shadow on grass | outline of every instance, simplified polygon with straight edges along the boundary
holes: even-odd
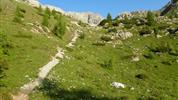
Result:
[[[92,93],[88,90],[73,90],[69,91],[61,88],[58,86],[58,82],[54,80],[45,79],[43,82],[43,84],[37,89],[42,92],[43,92],[43,94],[51,98],[51,100],[129,100],[125,97],[116,98],[106,97],[100,97],[92,95]]]

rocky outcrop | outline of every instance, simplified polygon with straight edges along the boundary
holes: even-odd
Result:
[[[134,35],[132,33],[123,31],[122,30],[118,30],[116,34],[115,32],[115,37],[117,37],[124,40],[132,37]]]
[[[30,5],[34,7],[39,7],[40,6],[40,2],[37,0],[17,0],[15,1],[27,3],[29,5]]]
[[[103,17],[102,17],[98,14],[93,13],[89,12],[83,13],[73,12],[69,12],[65,13],[65,15],[69,16],[77,20],[81,21],[85,23],[87,23],[93,26],[98,25],[103,19]]]
[[[120,20],[125,19],[126,16],[128,19],[135,17],[133,16],[141,17],[145,17],[146,16],[148,11],[142,10],[138,11],[130,12],[124,12],[118,15],[117,18],[118,19],[122,19]]]
[[[34,7],[38,7],[40,6],[44,9],[48,7],[50,10],[54,10],[63,14],[64,15],[69,16],[74,19],[79,21],[83,21],[81,22],[86,23],[92,26],[95,26],[99,24],[104,18],[98,14],[90,12],[78,13],[80,12],[66,12],[60,8],[50,5],[45,5],[41,4],[38,0],[17,0],[15,1],[22,2],[27,3],[27,4],[32,6]]]
[[[161,15],[165,15],[166,14],[172,9],[174,9],[174,6],[175,8],[177,1],[178,3],[178,0],[172,0],[169,2],[160,10],[161,14]]]

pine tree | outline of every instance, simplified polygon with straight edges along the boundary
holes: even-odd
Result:
[[[65,20],[61,15],[58,19],[58,21],[53,30],[53,32],[57,37],[62,38],[63,34],[64,35],[66,31],[66,24]]]
[[[110,23],[112,21],[112,17],[110,13],[109,14],[108,12],[107,19]]]
[[[155,14],[153,12],[149,11],[148,10],[147,17],[147,22],[148,20],[147,24],[150,26],[151,26],[155,25],[156,21],[155,20]]]
[[[38,9],[37,7],[38,13],[40,15],[42,15],[43,11],[42,6],[41,8],[41,4]]]
[[[49,26],[49,15],[48,14],[44,14],[42,24],[43,25],[47,27]]]
[[[22,22],[22,18],[24,18],[24,15],[23,15],[25,12],[25,10],[22,10],[18,5],[16,8],[15,16],[13,20],[14,22],[21,23]],[[23,11],[23,12],[22,13],[22,11]]]

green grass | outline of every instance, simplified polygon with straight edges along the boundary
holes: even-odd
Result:
[[[49,82],[52,84],[54,80],[58,82],[54,82],[60,90],[54,90],[57,94],[56,98],[52,92],[49,93],[44,89],[48,87],[44,87],[40,90],[41,92],[36,91],[35,93],[31,95],[31,100],[39,100],[37,99],[46,100],[54,100],[58,99],[60,100],[64,99],[66,100],[79,99],[81,98],[89,100],[97,99],[116,100],[146,100],[150,99],[157,100],[174,100],[178,99],[178,83],[178,69],[178,63],[176,63],[177,56],[173,56],[166,53],[159,55],[154,54],[152,59],[146,59],[143,55],[151,51],[145,46],[150,46],[153,44],[158,44],[164,41],[169,41],[177,50],[177,36],[175,40],[174,38],[166,37],[159,39],[153,37],[155,36],[145,37],[135,36],[132,38],[125,41],[123,45],[118,45],[114,49],[110,43],[105,46],[98,47],[91,44],[95,41],[98,40],[103,32],[98,32],[90,33],[86,34],[84,40],[82,39],[78,40],[76,46],[72,51],[67,54],[71,59],[64,59],[58,66],[54,68],[50,75],[47,77],[50,79],[55,79]],[[109,85],[114,81],[124,83],[127,87],[124,89],[115,89]],[[134,48],[137,48],[140,55],[141,60],[138,62],[131,62],[133,54]],[[104,62],[109,60],[112,59],[112,68],[106,68],[101,66]],[[81,95],[74,94],[76,91],[80,91],[85,90],[89,92],[90,95],[85,95],[81,93]],[[165,61],[172,61],[171,65],[167,65],[161,62]],[[140,79],[135,76],[141,74],[145,76],[144,79]],[[61,95],[61,91],[68,91],[63,93]],[[134,90],[130,90],[133,86]],[[48,90],[52,90],[51,88]]]
[[[158,39],[153,35],[146,37],[139,36],[139,31],[142,27],[138,26],[134,26],[134,29],[128,29],[135,35],[131,38],[123,41],[114,48],[112,44],[107,43],[106,45],[100,46],[92,45],[95,43],[105,34],[107,30],[101,30],[103,29],[96,30],[90,27],[80,27],[70,24],[71,18],[65,17],[67,21],[68,30],[62,39],[57,38],[54,34],[50,33],[48,35],[29,32],[33,28],[25,23],[36,23],[34,22],[42,23],[42,16],[38,14],[38,10],[24,4],[17,3],[12,0],[0,0],[0,6],[2,10],[0,13],[0,31],[5,33],[11,46],[9,49],[9,55],[7,56],[8,66],[8,70],[5,71],[6,75],[2,80],[2,81],[6,87],[0,87],[0,98],[9,97],[9,93],[17,93],[17,92],[21,86],[30,81],[30,78],[35,79],[40,67],[46,64],[56,52],[57,45],[69,51],[65,51],[67,57],[60,62],[52,71],[45,80],[41,86],[36,89],[34,93],[30,94],[30,100],[78,100],[82,99],[87,100],[178,100],[178,63],[175,61],[178,60],[178,56],[172,53],[177,53],[178,49],[178,38],[176,34],[175,36],[169,35]],[[77,40],[75,47],[70,49],[64,46],[71,40],[73,33],[77,30],[83,30],[84,37]],[[24,16],[24,20],[21,25],[12,21],[15,15],[15,9],[18,4],[20,8],[27,10]],[[172,49],[172,51],[166,50],[166,52],[157,53],[150,49],[161,49],[160,44],[167,42],[172,45],[170,47],[163,47],[163,49]],[[121,89],[117,89],[109,85],[113,82],[119,82],[125,84],[127,88]],[[56,22],[55,17],[50,17],[49,29],[52,30]],[[131,61],[134,55],[139,56],[140,61],[136,62]],[[175,27],[175,24],[171,25]],[[26,77],[28,74],[29,78]]]
[[[38,14],[37,13],[37,9],[24,4],[19,3],[15,2],[12,0],[1,0],[0,3],[0,7],[2,8],[2,12],[0,12],[0,31],[7,35],[8,41],[9,41],[11,46],[12,46],[9,50],[9,54],[7,57],[8,66],[8,70],[5,71],[6,76],[5,77],[1,79],[3,84],[6,86],[4,87],[0,87],[0,97],[1,99],[3,95],[7,95],[10,93],[18,91],[21,86],[30,81],[30,79],[35,79],[38,74],[40,66],[41,67],[51,60],[57,51],[57,46],[63,47],[70,41],[72,37],[70,37],[72,33],[69,30],[63,37],[63,39],[60,39],[51,33],[48,33],[48,35],[43,34],[33,33],[30,31],[32,27],[32,26],[26,24],[29,23],[34,23],[36,22],[41,23],[42,21],[42,16]],[[15,15],[15,11],[17,4],[22,10],[23,8],[26,12],[24,15],[24,19],[22,23],[21,24],[13,22],[13,19]],[[52,25],[56,22],[53,17],[50,20],[51,27],[49,27],[50,31],[52,29]],[[68,22],[70,22],[69,18],[68,20],[67,18]],[[3,93],[7,93],[8,94],[3,94]],[[27,76],[29,77],[24,77]]]

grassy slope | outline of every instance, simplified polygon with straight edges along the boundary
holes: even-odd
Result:
[[[155,100],[178,100],[178,69],[178,63],[176,63],[177,56],[172,56],[168,54],[164,54],[160,56],[156,55],[151,59],[147,59],[140,55],[141,60],[138,62],[131,62],[131,57],[133,54],[133,48],[137,48],[141,54],[145,54],[150,51],[144,47],[147,45],[158,44],[164,41],[169,41],[174,47],[178,49],[178,37],[172,38],[168,36],[158,39],[153,36],[147,37],[141,37],[136,35],[132,38],[128,40],[124,41],[123,45],[118,45],[114,49],[111,44],[109,44],[103,47],[98,47],[91,44],[98,39],[104,32],[100,31],[92,31],[92,33],[87,33],[85,40],[78,40],[77,44],[73,51],[68,53],[70,60],[66,59],[53,70],[49,76],[49,79],[54,79],[51,81],[47,81],[48,85],[55,83],[52,81],[57,81],[55,86],[43,88],[42,90],[45,94],[40,93],[42,92],[36,92],[31,95],[31,100],[39,100],[37,99],[46,100],[64,100],[70,100],[83,98],[85,100],[91,100],[95,99],[100,100],[106,99],[113,100],[134,100],[138,99],[143,100],[148,100],[149,98]],[[116,89],[110,86],[113,81],[120,82],[126,84],[127,88],[123,89]],[[99,65],[110,59],[112,59],[113,67],[109,68],[104,68]],[[143,74],[148,77],[144,80],[140,80],[134,76],[138,74]],[[164,61],[173,61],[172,65],[166,65],[162,63]],[[135,90],[130,90],[133,86]]]
[[[9,68],[6,72],[6,76],[2,81],[6,87],[4,87],[0,88],[0,97],[2,96],[1,93],[12,91],[15,91],[19,89],[19,87],[26,83],[30,81],[29,79],[32,78],[32,79],[36,77],[39,68],[46,64],[57,51],[57,46],[61,46],[61,47],[65,46],[67,42],[71,39],[71,32],[66,33],[63,39],[64,40],[59,39],[50,33],[48,36],[52,37],[47,39],[47,35],[42,35],[44,34],[33,33],[29,31],[32,27],[28,25],[25,24],[27,23],[34,23],[36,22],[41,23],[42,19],[42,16],[38,15],[36,9],[31,7],[27,5],[18,3],[11,0],[1,0],[0,3],[0,7],[2,8],[2,12],[0,12],[0,31],[6,34],[7,34],[8,40],[9,40],[12,47],[9,51],[9,56],[7,57],[8,61],[8,68]],[[25,16],[23,22],[24,24],[20,24],[13,22],[15,11],[17,5],[26,10]],[[50,24],[55,24],[55,23],[54,18],[50,19]],[[25,77],[28,74],[29,78]]]
[[[178,37],[166,36],[158,39],[153,36],[145,37],[137,36],[138,32],[134,32],[134,37],[125,41],[124,40],[122,45],[118,45],[114,49],[111,44],[107,44],[106,46],[100,47],[92,45],[93,42],[98,41],[100,37],[106,31],[93,31],[90,29],[91,33],[87,29],[85,33],[86,35],[84,40],[81,39],[77,41],[77,44],[73,51],[69,52],[68,55],[71,59],[66,59],[55,68],[48,77],[49,80],[46,80],[48,85],[52,84],[52,86],[46,86],[40,89],[42,91],[37,91],[31,95],[31,100],[39,100],[37,99],[46,100],[59,100],[68,100],[79,99],[83,98],[85,100],[102,99],[116,100],[114,99],[123,100],[146,100],[150,99],[157,100],[178,100],[178,63],[176,62],[177,56],[173,56],[166,53],[159,55],[153,54],[153,58],[147,60],[143,55],[151,52],[146,46],[158,45],[166,41],[170,43],[174,48],[178,50]],[[110,86],[111,82],[120,82],[126,84],[127,88],[123,89],[116,89]],[[138,62],[132,62],[131,56],[132,56],[135,49],[138,49],[139,54],[141,60]],[[112,59],[113,65],[111,68],[105,68],[100,65],[109,60]],[[141,74],[147,75],[145,79],[141,80],[134,76]],[[171,62],[171,66],[166,64],[162,62]],[[130,90],[133,86],[134,90]]]
[[[55,67],[48,77],[49,79],[52,78],[55,80],[47,80],[48,84],[47,88],[42,90],[41,92],[37,91],[31,95],[31,100],[42,100],[61,99],[70,100],[82,98],[93,99],[121,99],[132,100],[140,98],[147,100],[148,98],[168,100],[174,100],[178,99],[178,67],[177,69],[178,64],[174,60],[178,59],[177,56],[172,56],[168,54],[164,54],[160,56],[156,55],[151,59],[147,59],[140,55],[141,60],[138,62],[131,62],[131,57],[133,54],[133,48],[138,48],[140,53],[145,54],[150,51],[145,48],[144,49],[145,45],[150,45],[162,42],[163,41],[169,41],[174,47],[178,49],[177,42],[178,44],[177,37],[174,39],[167,36],[159,39],[152,37],[141,37],[136,35],[132,38],[123,42],[123,45],[118,45],[114,49],[111,44],[107,44],[106,46],[100,47],[92,45],[93,42],[97,41],[104,32],[105,31],[98,31],[90,29],[88,30],[83,28],[86,34],[85,39],[81,39],[77,41],[76,47],[66,54],[71,58],[69,59],[64,59],[62,63]],[[50,60],[51,55],[53,55],[56,51],[56,46],[60,45],[62,48],[69,41],[71,37],[70,35],[72,31],[65,35],[63,40],[58,39],[51,34],[52,39],[47,38],[45,35],[36,34],[29,32],[30,27],[12,22],[15,10],[16,3],[14,1],[13,3],[8,0],[1,0],[1,6],[6,7],[0,15],[0,30],[6,33],[13,46],[10,50],[10,54],[8,57],[9,65],[9,69],[6,73],[6,76],[3,81],[7,87],[0,90],[1,91],[7,92],[18,89],[22,85],[30,80],[24,76],[28,75],[33,79],[37,73],[39,67],[40,67]],[[37,14],[37,10],[26,5],[20,3],[20,7],[24,8],[27,12],[25,15],[25,23],[40,21],[43,20],[41,16]],[[120,82],[126,84],[127,88],[123,89],[116,89],[110,86],[113,81]],[[111,68],[105,68],[100,65],[109,60],[112,59],[113,65]],[[141,73],[149,77],[144,80],[139,80],[134,76]],[[164,61],[173,61],[171,65],[166,65],[162,63]],[[51,26],[54,22],[53,18],[50,22]],[[29,29],[26,31],[21,28]],[[73,27],[73,31],[77,27]],[[130,89],[134,86],[134,90]],[[56,84],[53,84],[56,79]],[[42,92],[47,93],[42,95]]]

